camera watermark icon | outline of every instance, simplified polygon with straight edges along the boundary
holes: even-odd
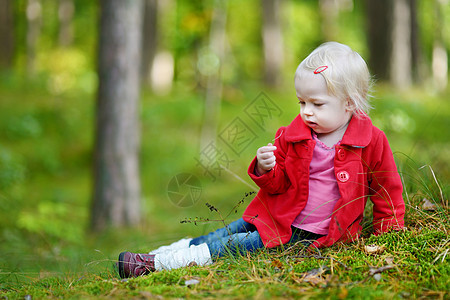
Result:
[[[167,190],[168,196],[171,202],[175,205],[179,207],[188,207],[192,206],[196,204],[200,198],[202,193],[202,188],[200,180],[194,175],[189,173],[180,173],[175,176],[169,181]]]

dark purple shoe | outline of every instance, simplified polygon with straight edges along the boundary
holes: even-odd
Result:
[[[121,278],[137,277],[148,274],[155,271],[154,263],[154,259],[155,255],[134,253],[128,252],[123,252],[119,254],[118,264],[119,274]]]

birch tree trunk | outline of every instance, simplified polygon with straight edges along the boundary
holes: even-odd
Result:
[[[391,83],[398,88],[407,88],[411,86],[412,82],[412,73],[411,30],[411,9],[409,0],[395,0],[393,3],[392,46],[390,76]]]
[[[138,161],[138,151],[140,144],[140,134],[138,122],[138,105],[140,90],[140,71],[142,20],[142,0],[101,0],[100,33],[98,64],[99,85],[96,118],[96,134],[94,160],[94,190],[91,220],[91,227],[95,232],[110,226],[134,225],[140,221],[140,183]]]

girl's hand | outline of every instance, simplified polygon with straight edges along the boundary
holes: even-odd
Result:
[[[276,158],[274,154],[274,151],[278,148],[270,143],[266,146],[260,147],[257,151],[257,170],[260,175],[262,175],[266,173],[272,169],[276,164]]]

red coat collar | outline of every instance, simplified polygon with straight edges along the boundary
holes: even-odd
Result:
[[[372,129],[373,125],[370,119],[367,115],[364,115],[360,117],[352,117],[345,133],[341,141],[341,145],[347,145],[355,147],[366,147],[370,143],[372,136]],[[311,129],[302,121],[300,114],[285,128],[285,138],[287,142],[298,142],[304,140],[312,139]]]

